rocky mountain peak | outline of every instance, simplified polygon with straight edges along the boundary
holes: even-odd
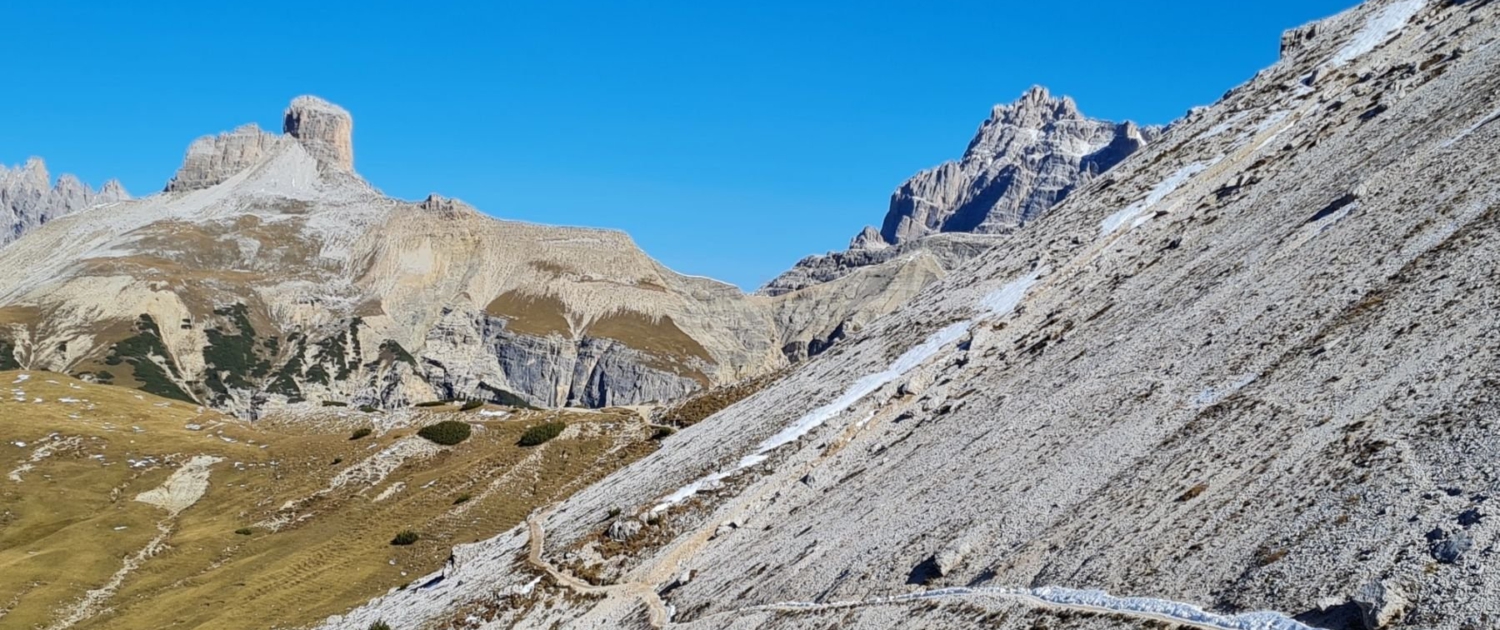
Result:
[[[305,95],[294,98],[284,115],[283,132],[299,141],[324,168],[347,172],[353,172],[352,117],[345,109],[315,96]]]
[[[886,242],[894,244],[938,232],[1004,233],[1040,216],[1090,177],[1114,166],[1141,146],[1146,138],[1137,126],[1085,117],[1071,98],[1053,96],[1046,88],[1032,87],[1013,103],[995,106],[966,149],[963,159],[918,174],[895,191],[881,233]]]
[[[111,180],[97,193],[72,174],[61,175],[54,184],[44,160],[32,156],[22,166],[11,168],[0,165],[0,247],[7,245],[33,229],[54,219],[94,205],[128,199],[129,195],[118,181]]]
[[[883,238],[878,230],[872,226],[867,226],[850,241],[849,250],[870,249],[883,249],[891,246]]]
[[[986,125],[1001,124],[1036,129],[1042,129],[1046,124],[1059,120],[1083,119],[1084,117],[1071,97],[1054,97],[1048,89],[1042,86],[1034,86],[1029,89],[1015,102],[1008,104],[998,104],[993,107]]]

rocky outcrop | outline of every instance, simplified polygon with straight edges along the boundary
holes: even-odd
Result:
[[[671,364],[614,340],[585,334],[577,338],[558,332],[543,335],[529,334],[508,329],[506,319],[451,309],[429,333],[422,352],[424,378],[446,398],[495,400],[504,392],[512,393],[539,407],[579,406],[596,407],[678,399],[706,385],[704,373],[672,368]]]
[[[52,220],[95,205],[127,200],[129,195],[118,181],[111,180],[96,192],[73,175],[61,175],[54,185],[45,164],[40,158],[32,158],[20,167],[10,168],[0,165],[0,247],[4,247],[27,233]]]
[[[294,99],[284,115],[283,132],[299,141],[316,160],[325,168],[338,171],[353,172],[354,158],[352,141],[353,123],[352,117],[345,109],[314,96],[301,96]]]
[[[183,163],[165,188],[169,192],[176,192],[206,189],[217,185],[264,160],[277,149],[285,145],[285,139],[264,131],[254,124],[248,124],[229,132],[198,138],[189,147]]]

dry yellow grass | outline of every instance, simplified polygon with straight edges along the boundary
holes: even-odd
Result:
[[[75,628],[264,628],[302,625],[341,611],[440,567],[454,545],[489,537],[519,524],[532,509],[555,501],[654,449],[643,421],[632,414],[523,412],[496,421],[466,416],[476,427],[472,438],[456,447],[438,448],[414,438],[415,426],[350,441],[350,428],[362,424],[359,412],[331,409],[312,419],[278,419],[249,423],[123,388],[90,384],[44,372],[0,372],[0,555],[0,627],[49,628],[77,612]],[[188,460],[200,454],[223,458],[210,467],[207,490],[196,503],[174,517],[167,511],[134,498],[161,485]],[[339,473],[412,445],[415,454],[378,482],[369,477],[338,486]],[[526,427],[554,416],[572,425],[562,437],[537,448],[519,448],[515,441]],[[393,547],[388,540],[405,528],[422,533],[415,546]],[[115,588],[80,608],[87,591],[104,588],[131,563]],[[416,416],[418,424],[455,416],[451,410]],[[160,535],[162,548],[153,555],[141,553]]]

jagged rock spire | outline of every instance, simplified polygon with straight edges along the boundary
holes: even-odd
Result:
[[[118,181],[110,180],[97,192],[72,175],[62,175],[53,183],[45,163],[41,158],[32,157],[22,166],[10,169],[0,164],[0,246],[6,245],[32,230],[50,221],[94,205],[129,199],[129,195]]]

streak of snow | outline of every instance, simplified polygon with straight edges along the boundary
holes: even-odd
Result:
[[[1342,48],[1325,65],[1330,68],[1338,68],[1370,52],[1405,27],[1418,12],[1425,7],[1427,0],[1402,0],[1387,6],[1367,19],[1365,26]]]
[[[1194,163],[1180,169],[1159,183],[1143,200],[1129,206],[1105,218],[1100,225],[1101,237],[1111,234],[1127,223],[1131,223],[1132,228],[1137,227],[1144,222],[1137,219],[1178,189],[1195,175],[1207,169],[1210,164]]]
[[[1500,120],[1500,109],[1497,109],[1488,115],[1463,130],[1458,134],[1440,144],[1440,147],[1445,149],[1450,147],[1467,137],[1482,127],[1492,122]]]
[[[663,511],[706,489],[712,488],[736,473],[764,462],[775,449],[794,442],[847,410],[860,400],[924,363],[945,347],[966,335],[975,322],[984,317],[1007,314],[1017,306],[1028,291],[1041,277],[1043,270],[1039,269],[1000,288],[980,300],[981,313],[973,319],[953,323],[928,336],[924,341],[903,353],[884,370],[861,377],[831,402],[810,411],[782,430],[761,442],[752,454],[744,457],[732,468],[706,475],[680,488],[663,498],[651,511],[655,513]],[[869,421],[868,417],[858,422],[862,424]]]
[[[1018,279],[988,294],[980,300],[980,305],[984,310],[984,317],[1009,315],[1017,307],[1030,289],[1040,278],[1044,270],[1040,268],[1031,274]]]
[[[1233,115],[1202,133],[1199,137],[1200,140],[1207,139],[1223,134],[1231,129],[1249,114],[1246,112],[1240,112]]]
[[[31,378],[31,374],[19,374],[13,382],[12,384],[20,384],[25,382]]]

